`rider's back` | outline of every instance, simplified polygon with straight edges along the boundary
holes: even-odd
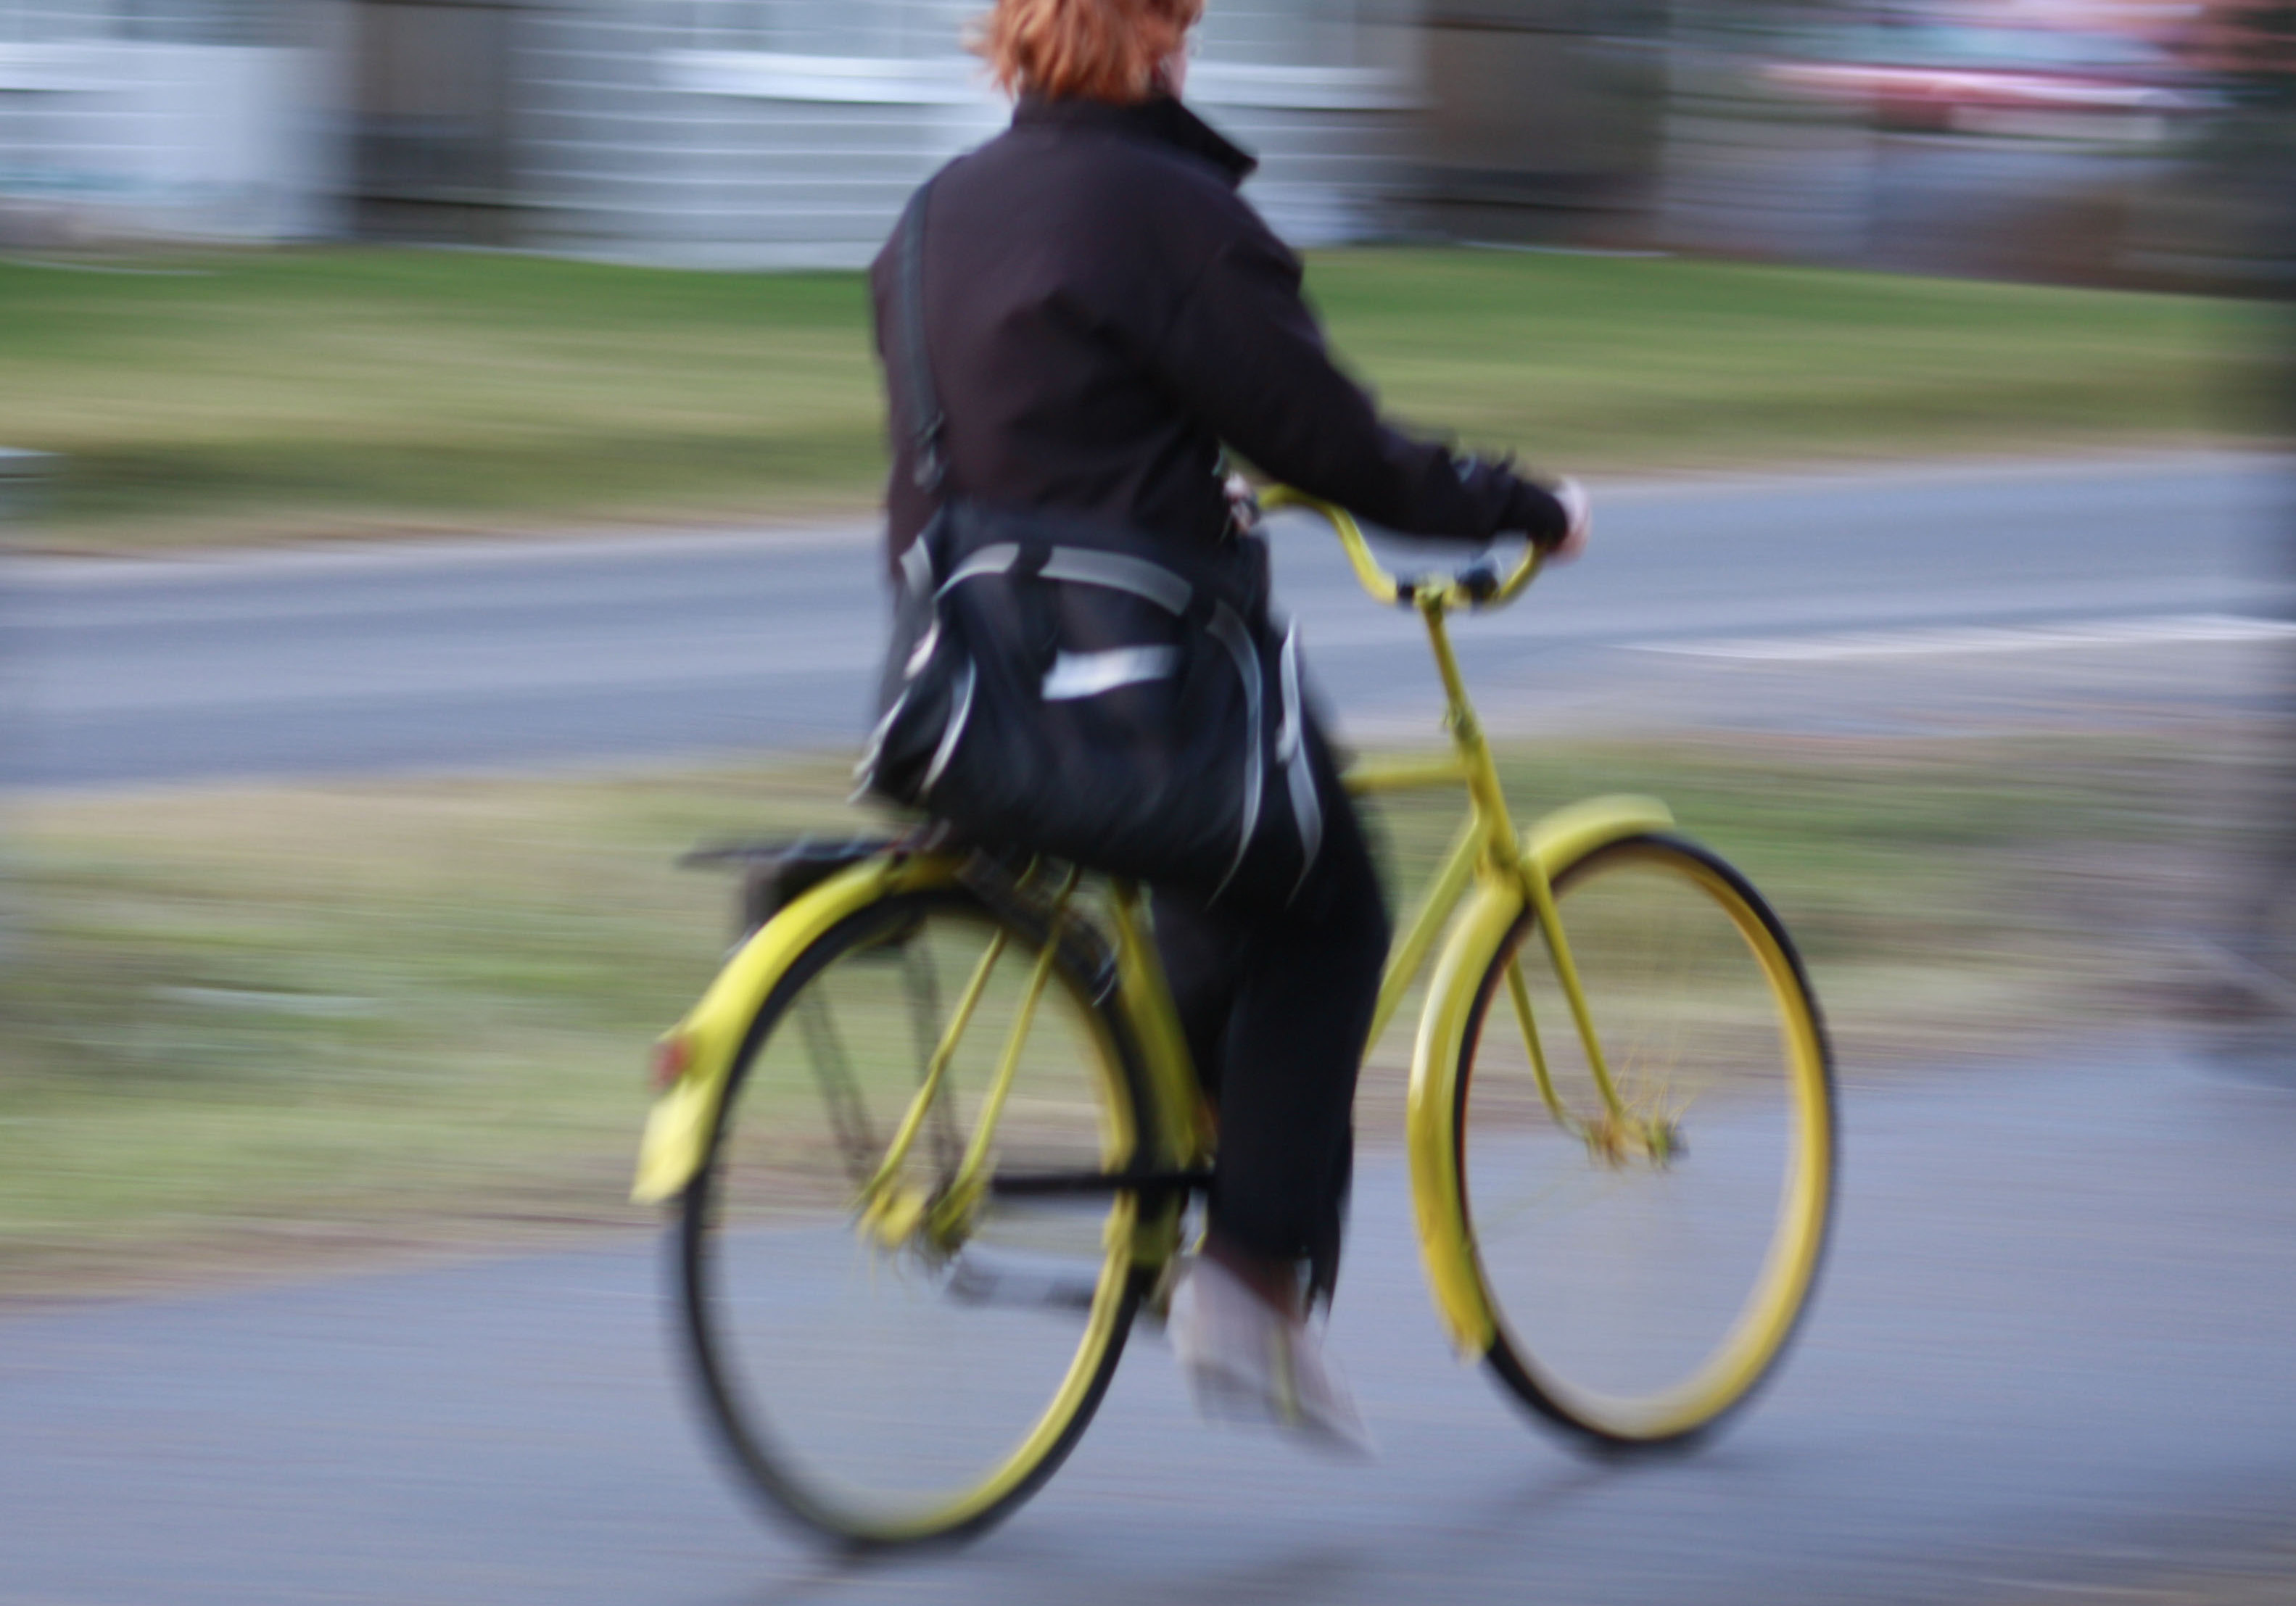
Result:
[[[1184,301],[1223,250],[1287,253],[1234,191],[1250,161],[1168,100],[1125,108],[1093,102],[1023,102],[1008,131],[952,164],[936,179],[930,205],[924,281],[929,351],[947,420],[944,446],[955,486],[980,500],[1081,514],[1181,538],[1218,539],[1226,511],[1214,473],[1220,443],[1204,419],[1176,393],[1168,373],[1189,356],[1166,349]],[[892,500],[894,546],[904,547],[931,512],[903,463],[896,465]],[[872,274],[882,347],[891,356],[897,277],[890,248]],[[896,419],[895,439],[906,438],[908,420]]]
[[[1335,366],[1300,293],[1301,265],[1235,191],[1253,163],[1175,100],[1160,96],[1136,104],[1023,99],[1009,131],[947,167],[932,184],[924,239],[924,320],[931,371],[947,420],[942,442],[952,488],[979,501],[1094,519],[1190,544],[1218,541],[1229,519],[1218,471],[1224,442],[1273,476],[1403,532],[1485,539],[1502,529],[1559,537],[1562,516],[1550,495],[1509,472],[1408,438],[1381,423],[1370,397]],[[934,507],[911,471],[912,429],[895,386],[890,504],[892,553],[906,550]],[[889,245],[871,274],[881,354],[898,373],[898,250]]]

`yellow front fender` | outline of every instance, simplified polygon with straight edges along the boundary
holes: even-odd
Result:
[[[1489,1349],[1496,1332],[1496,1320],[1485,1295],[1466,1216],[1459,1167],[1456,1104],[1458,1071],[1482,979],[1528,900],[1520,878],[1487,874],[1455,918],[1430,984],[1416,1043],[1407,1108],[1406,1138],[1416,1222],[1431,1294],[1445,1327],[1464,1355],[1478,1359]],[[1662,802],[1642,796],[1604,796],[1568,806],[1540,819],[1525,836],[1524,856],[1550,881],[1572,864],[1607,842],[1672,827],[1674,818]]]
[[[798,956],[839,922],[889,892],[926,889],[954,879],[955,862],[929,856],[899,859],[871,858],[838,873],[791,902],[737,947],[700,1001],[662,1039],[680,1048],[684,1065],[676,1081],[655,1101],[645,1124],[632,1198],[641,1203],[662,1201],[681,1192],[700,1167],[743,1038],[767,996]]]

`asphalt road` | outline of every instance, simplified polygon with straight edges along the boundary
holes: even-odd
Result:
[[[517,767],[856,744],[883,634],[882,596],[869,531],[853,529],[548,543],[468,544],[164,562],[17,561],[0,589],[0,668],[18,693],[4,774],[18,784],[77,786],[234,775]],[[1897,703],[1934,722],[1969,701],[1997,702],[2002,673],[2030,678],[2094,657],[1974,650],[1954,628],[2113,624],[2207,645],[2210,619],[2268,615],[2282,601],[2263,542],[2283,494],[2278,472],[2265,460],[2206,457],[1599,490],[1595,551],[1504,613],[1461,626],[1462,657],[1490,724],[1521,730],[1650,719],[1853,725],[1898,718],[1827,665],[1872,663],[1875,631],[1930,631],[1886,658]],[[1362,598],[1329,537],[1295,521],[1280,532],[1280,593],[1304,624],[1312,666],[1348,725],[1365,733],[1426,729],[1435,693],[1416,622]],[[2071,694],[2120,706],[2191,655],[2114,650],[2121,678]],[[1976,686],[1906,698],[1907,666],[1943,667],[1984,658]],[[1788,640],[1819,657],[1778,656]]]
[[[2045,1066],[1965,1068],[1943,1084],[1850,1089],[1836,1252],[1812,1320],[1780,1380],[1722,1439],[1685,1458],[1632,1463],[1587,1461],[1538,1430],[1446,1349],[1418,1282],[1399,1168],[1383,1153],[1367,1164],[1333,1336],[1385,1452],[1373,1467],[1331,1465],[1273,1440],[1197,1425],[1160,1342],[1137,1340],[1093,1430],[1067,1469],[1014,1521],[963,1555],[857,1568],[820,1559],[761,1521],[722,1473],[684,1394],[653,1244],[16,1319],[0,1332],[0,1602],[119,1606],[341,1602],[694,1606],[790,1602],[1043,1603],[1551,1602],[1583,1606],[1983,1603],[2132,1597],[2194,1558],[2284,1554],[2296,1487],[2295,1092],[2202,1074],[2168,1044],[2120,1044],[2109,1058]]]

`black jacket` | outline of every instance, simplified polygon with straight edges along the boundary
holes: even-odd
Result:
[[[949,488],[979,501],[1119,522],[1187,542],[1218,542],[1228,528],[1220,471],[1223,442],[1269,475],[1401,533],[1481,538],[1506,530],[1559,539],[1565,518],[1551,495],[1509,471],[1408,438],[1381,422],[1371,397],[1335,366],[1300,292],[1302,266],[1236,192],[1254,161],[1172,99],[1134,105],[1023,99],[1009,130],[943,169],[930,197],[924,267],[925,325],[931,367],[947,419],[943,441]],[[911,424],[894,385],[889,501],[892,555],[898,558],[931,516],[933,501],[913,479]],[[881,359],[897,350],[898,241],[877,258],[871,275]]]

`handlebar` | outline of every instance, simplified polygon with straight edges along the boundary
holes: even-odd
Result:
[[[1258,503],[1264,512],[1295,507],[1320,515],[1332,526],[1364,590],[1380,603],[1443,611],[1461,606],[1472,610],[1498,607],[1513,602],[1531,583],[1544,562],[1544,554],[1536,545],[1526,541],[1521,557],[1504,574],[1487,554],[1448,576],[1398,576],[1382,567],[1357,521],[1345,509],[1287,487],[1273,486],[1259,493]]]

